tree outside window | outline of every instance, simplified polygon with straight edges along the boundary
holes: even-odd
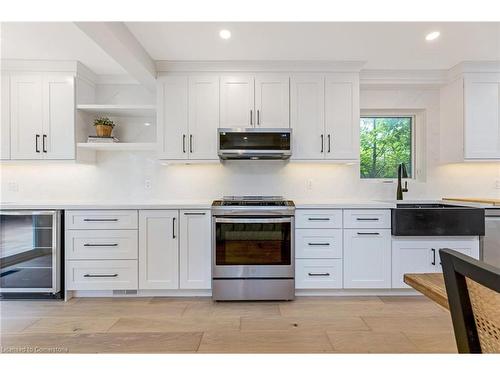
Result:
[[[360,177],[365,179],[376,178],[382,179],[387,178],[397,178],[397,168],[400,163],[405,163],[408,173],[409,178],[413,178],[413,152],[412,148],[413,124],[414,116],[370,116],[360,118]]]

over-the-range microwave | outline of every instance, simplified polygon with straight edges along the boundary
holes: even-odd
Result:
[[[288,128],[220,128],[218,131],[218,156],[222,159],[226,160],[235,159],[248,159],[252,160],[263,159],[289,159],[292,154],[292,130]]]

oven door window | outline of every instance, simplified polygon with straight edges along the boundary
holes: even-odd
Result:
[[[285,222],[216,222],[216,266],[267,265],[291,265],[291,221]]]

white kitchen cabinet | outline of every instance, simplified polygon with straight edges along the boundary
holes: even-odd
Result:
[[[293,144],[293,151],[292,158],[300,160],[311,160],[324,158],[325,107],[324,92],[324,76],[311,74],[309,75],[295,75],[291,77],[291,92],[290,119],[293,132],[292,136]]]
[[[188,138],[188,77],[184,76],[170,76],[159,79],[157,89],[158,113],[157,128],[158,150],[158,155],[160,159],[188,159]]]
[[[189,141],[189,159],[205,160],[208,159],[217,159],[217,130],[219,126],[219,76],[189,76],[189,119],[188,123]]]
[[[65,75],[13,74],[10,78],[10,87],[11,159],[75,159],[75,108],[74,77]]]
[[[297,259],[295,265],[295,285],[297,289],[341,289],[343,280],[342,275],[342,259]]]
[[[89,290],[93,291],[100,290],[136,290],[138,286],[137,271],[137,260],[68,260],[66,263],[66,286],[67,290]]]
[[[489,75],[483,76],[477,76],[475,75],[464,79],[464,140],[464,155],[466,159],[500,159],[500,74],[494,77]]]
[[[325,84],[325,157],[328,159],[345,160],[355,160],[359,159],[359,119],[360,114],[359,101],[359,78],[358,74],[331,74],[326,77]]]
[[[334,258],[342,258],[343,246],[343,238],[342,229],[296,229],[295,234],[295,250],[296,258],[300,259],[305,258],[321,258],[325,259]]]
[[[42,83],[43,79],[41,75],[29,74],[23,75],[12,75],[10,81],[10,90],[11,108],[10,112],[11,126],[11,159],[43,159],[42,145],[43,125],[42,92]]]
[[[274,128],[280,128],[289,127],[289,76],[280,74],[262,74],[254,76],[249,75],[231,76],[222,76],[220,83],[220,127],[225,128],[246,128],[251,127]]]
[[[359,160],[359,74],[343,73],[324,75],[315,74],[307,75],[294,75],[291,79],[291,126],[295,137],[293,159],[302,160]]]
[[[179,285],[181,289],[211,289],[211,218],[209,210],[180,210],[180,245],[179,249],[180,255],[180,271],[179,275],[180,279]]]
[[[254,99],[254,80],[253,76],[242,75],[238,76],[222,76],[220,82],[220,128],[245,128],[254,126],[255,122]]]
[[[444,248],[450,248],[457,251],[477,259],[479,258],[479,237],[408,237],[394,237],[392,241],[392,288],[410,288],[404,283],[403,278],[405,273],[431,273],[442,272],[439,255],[439,249]]]
[[[262,74],[255,77],[255,119],[254,124],[260,128],[289,128],[289,78],[287,75],[273,74]]]
[[[344,229],[344,288],[359,288],[366,289],[375,288],[379,289],[391,287],[391,233],[390,229]]]
[[[179,285],[179,213],[177,210],[141,210],[139,213],[139,289],[177,289]]]
[[[369,228],[374,229],[379,228],[386,229],[391,228],[391,210],[387,209],[351,209],[347,210],[343,210],[343,228]]]
[[[1,104],[0,135],[0,159],[5,160],[10,159],[10,76],[7,74],[1,74],[1,89],[0,100]]]
[[[331,229],[342,228],[342,209],[297,209],[295,215],[295,228],[316,229]]]
[[[158,85],[158,154],[160,159],[169,159],[173,160],[184,159],[204,160],[217,159],[217,129],[219,125],[219,76],[194,76],[167,76],[160,79]]]
[[[440,89],[441,157],[442,162],[461,162],[469,160],[500,160],[500,73],[468,73],[462,74]]]
[[[44,155],[44,159],[75,159],[75,94],[74,77],[62,75],[45,75],[43,79],[43,111],[44,109],[43,122],[42,149]]]

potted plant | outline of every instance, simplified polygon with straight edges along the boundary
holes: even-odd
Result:
[[[96,129],[96,135],[99,137],[111,137],[111,134],[113,129],[115,125],[114,122],[107,117],[100,117],[94,120],[94,125]]]

